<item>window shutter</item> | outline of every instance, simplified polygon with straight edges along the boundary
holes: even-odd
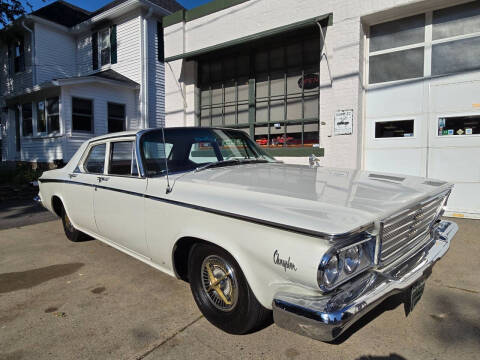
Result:
[[[97,70],[98,68],[98,33],[96,32],[92,34],[91,42],[92,48],[92,62],[93,70]]]
[[[158,57],[158,61],[163,62],[164,62],[164,37],[163,26],[161,22],[157,22],[157,47]]]
[[[110,29],[110,36],[111,56],[111,64],[116,64],[117,62],[117,25],[112,25]]]

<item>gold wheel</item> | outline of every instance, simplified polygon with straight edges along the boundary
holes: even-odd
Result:
[[[205,258],[202,264],[202,275],[201,273],[203,289],[211,303],[218,309],[222,311],[231,311],[236,306],[238,299],[238,286],[233,268],[222,258],[216,255],[212,255]]]

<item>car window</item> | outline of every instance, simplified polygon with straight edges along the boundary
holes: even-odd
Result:
[[[212,143],[208,142],[199,142],[197,143],[193,143],[190,150],[189,156],[189,160],[197,164],[201,164],[206,163],[213,162],[217,161],[217,157]]]
[[[132,141],[123,141],[119,142],[111,142],[111,150],[109,170],[108,173],[114,175],[138,176],[134,142]]]
[[[106,148],[106,144],[98,144],[100,145],[93,146],[84,164],[84,168],[87,172],[92,173],[100,174],[104,172],[104,168]]]

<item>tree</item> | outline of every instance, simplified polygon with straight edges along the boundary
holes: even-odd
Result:
[[[30,11],[34,11],[32,5],[29,0],[22,2],[18,0],[0,0],[0,23],[1,27],[6,27],[9,23],[13,21],[20,16],[25,15],[26,11],[25,7],[29,8]]]

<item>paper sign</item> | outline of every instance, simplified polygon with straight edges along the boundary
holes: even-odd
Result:
[[[334,126],[334,135],[348,135],[352,134],[353,128],[353,110],[339,110],[335,113]]]

